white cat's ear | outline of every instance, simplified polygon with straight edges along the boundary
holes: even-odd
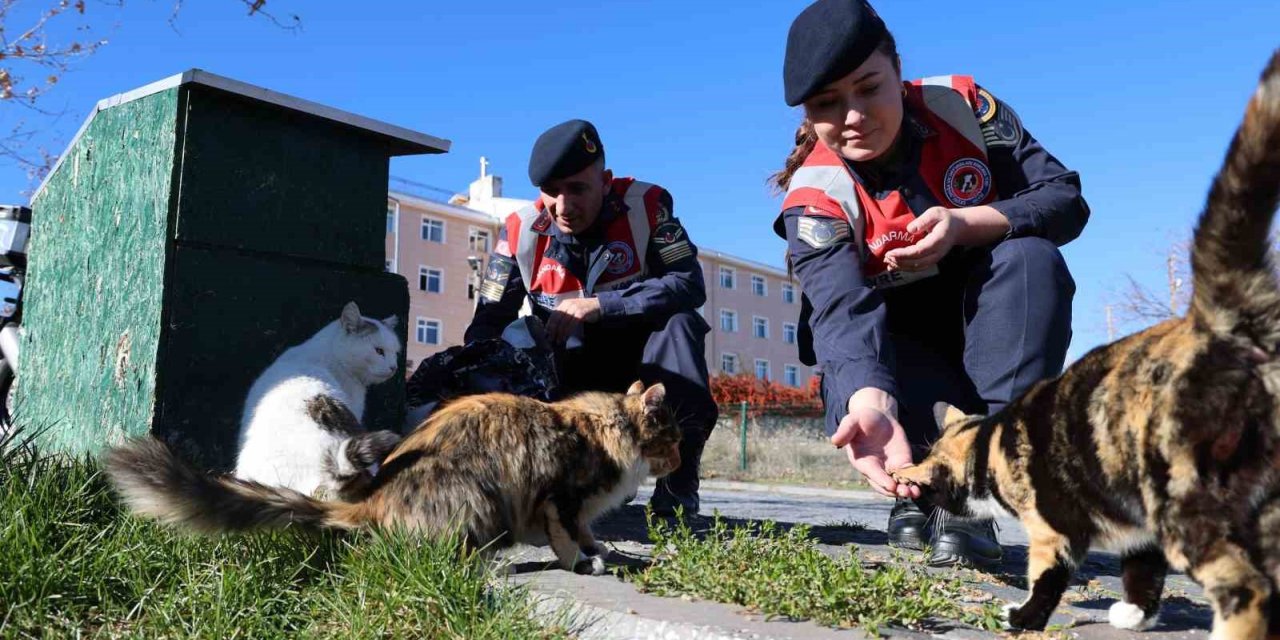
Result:
[[[638,380],[629,387],[626,393],[627,396],[634,395],[638,395],[643,392],[645,388],[642,381]]]
[[[386,318],[381,321],[388,329],[394,330],[398,325],[399,321],[397,315],[393,315]]]
[[[663,384],[659,383],[650,387],[643,393],[642,400],[646,414],[652,413],[661,407],[665,399],[665,388]]]
[[[351,301],[346,304],[343,309],[340,318],[341,325],[347,333],[354,333],[361,327],[363,320],[359,308],[355,302]]]

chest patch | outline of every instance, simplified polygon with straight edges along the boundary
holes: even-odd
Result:
[[[609,264],[606,268],[606,272],[612,275],[621,275],[630,271],[636,265],[636,258],[635,253],[629,244],[623,241],[612,241],[605,247],[609,254],[607,258]]]
[[[990,170],[984,162],[974,158],[962,158],[952,163],[948,168],[944,176],[944,194],[953,205],[960,206],[970,206],[981,203],[991,192],[992,178]]]

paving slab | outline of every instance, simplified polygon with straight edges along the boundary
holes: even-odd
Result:
[[[864,638],[868,634],[856,629],[835,629],[810,622],[772,619],[736,605],[639,593],[632,585],[614,576],[581,576],[557,569],[550,549],[520,546],[503,553],[513,570],[509,582],[527,587],[539,602],[539,610],[551,620],[567,611],[573,617],[577,636],[590,639],[728,639],[769,638],[809,640]],[[748,525],[771,520],[783,525],[807,524],[823,552],[834,555],[848,553],[852,544],[870,562],[889,558],[894,553],[886,544],[885,526],[893,502],[870,492],[704,480],[701,492],[703,515],[689,520],[696,532],[710,527],[712,513],[718,513],[732,525]],[[1093,552],[1081,568],[1050,623],[1058,637],[1105,640],[1124,638],[1162,640],[1207,638],[1212,613],[1198,586],[1181,574],[1170,574],[1159,624],[1154,629],[1140,633],[1117,630],[1106,623],[1109,608],[1121,592],[1119,560],[1114,554]],[[1026,536],[1016,519],[998,519],[998,536],[1005,551],[1004,564],[994,572],[984,573],[971,570],[935,569],[938,573],[955,572],[972,586],[1005,601],[1019,602],[1025,599]],[[644,566],[651,558],[643,507],[653,487],[645,486],[633,503],[602,519],[596,526],[597,537],[611,547],[610,565]],[[936,637],[964,639],[993,638],[1003,634],[982,631],[939,620],[924,631],[895,628],[880,629],[882,634],[896,639]],[[923,562],[923,554],[909,555]]]

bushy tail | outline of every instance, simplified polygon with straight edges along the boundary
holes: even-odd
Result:
[[[273,487],[229,477],[211,476],[198,471],[175,455],[162,441],[145,436],[108,451],[105,457],[106,471],[123,500],[133,512],[165,522],[209,533],[283,528],[292,525],[313,529],[354,529],[365,521],[362,504],[318,501],[291,489]]]
[[[1270,254],[1269,228],[1280,201],[1280,53],[1279,49],[1270,60],[1212,187],[1197,226],[1192,252],[1193,292],[1190,315],[1197,324],[1216,334],[1241,338],[1270,353],[1280,339],[1280,292]]]

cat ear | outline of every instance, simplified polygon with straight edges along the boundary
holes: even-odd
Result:
[[[968,417],[966,413],[948,403],[940,401],[934,404],[933,412],[939,431],[945,430],[947,426]]]
[[[388,329],[394,330],[398,325],[398,316],[393,315],[386,318],[381,321]]]
[[[644,408],[646,414],[652,413],[661,407],[665,398],[665,387],[660,382],[647,389],[644,393],[642,397]]]
[[[638,395],[643,392],[645,388],[642,381],[638,380],[632,384],[627,391],[625,395]]]
[[[340,322],[342,326],[347,333],[354,333],[361,327],[363,320],[359,308],[355,302],[351,301],[346,304],[343,309],[340,318]]]

